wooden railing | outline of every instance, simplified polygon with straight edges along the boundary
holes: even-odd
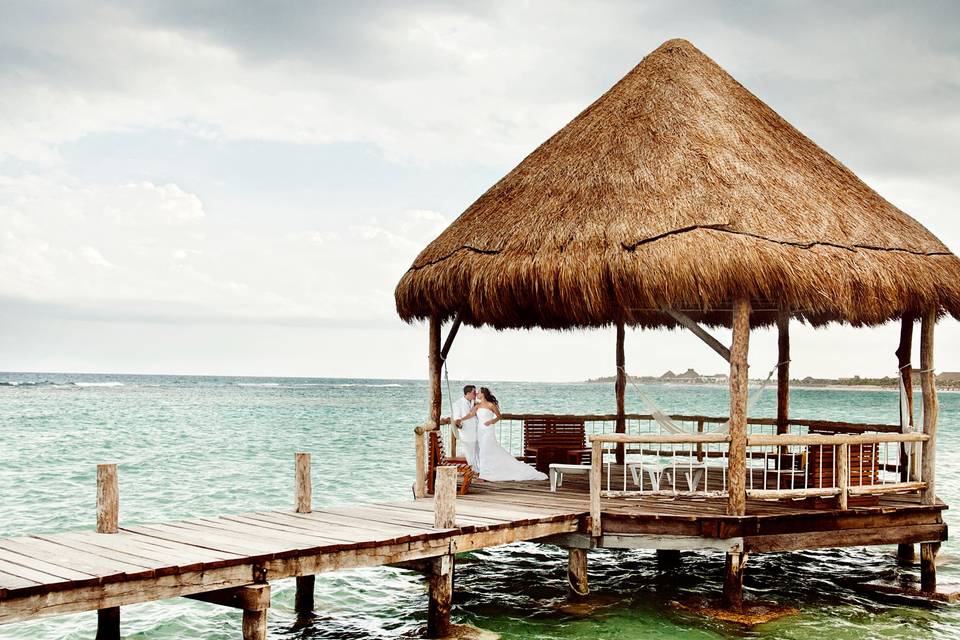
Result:
[[[920,492],[927,486],[921,475],[923,445],[930,437],[920,433],[850,433],[836,435],[814,434],[750,435],[747,439],[746,498],[773,500],[836,496],[839,509],[847,509],[851,496]],[[591,447],[590,496],[591,527],[593,535],[600,535],[601,497],[670,495],[677,496],[720,497],[729,495],[727,483],[727,459],[729,455],[729,434],[598,434],[589,436]],[[618,490],[611,487],[612,465],[604,459],[619,444],[639,444],[639,455],[619,469],[623,488]],[[911,456],[909,473],[901,473],[901,449],[905,444],[916,448],[915,454]],[[719,477],[720,488],[711,487],[710,472]],[[851,451],[857,452],[857,461],[851,465]],[[703,462],[705,458],[718,459],[719,464]],[[662,479],[672,486],[668,489],[661,488]],[[634,489],[627,489],[632,475]],[[606,472],[606,488],[602,487]],[[686,490],[680,478],[686,481]]]

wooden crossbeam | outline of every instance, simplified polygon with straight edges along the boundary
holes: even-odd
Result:
[[[688,329],[720,355],[728,362],[730,362],[730,350],[715,338],[690,317],[684,313],[664,306],[661,310],[680,324]]]

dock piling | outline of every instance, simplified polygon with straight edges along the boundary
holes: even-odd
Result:
[[[242,624],[242,640],[267,640],[267,628],[268,612],[270,604],[270,584],[262,584],[244,588],[256,596],[251,598],[243,605]]]
[[[311,457],[309,453],[297,452],[295,456],[296,482],[296,491],[295,512],[300,513],[311,513],[312,506]],[[296,577],[295,610],[298,614],[309,614],[314,610],[315,576],[310,575]]]
[[[656,552],[656,558],[658,570],[663,571],[669,571],[679,566],[681,561],[681,555],[679,550],[675,549],[658,549]]]
[[[117,464],[98,464],[97,469],[97,519],[96,532],[104,534],[116,534],[119,529],[118,525],[119,517],[119,494]],[[120,640],[120,610],[118,606],[98,610],[96,640]]]
[[[747,554],[739,551],[731,551],[726,553],[725,570],[723,592],[723,603],[728,609],[737,610],[741,609],[743,604],[743,572],[747,557]]]
[[[451,552],[431,559],[429,579],[429,593],[427,637],[440,639],[450,634],[450,611],[452,599],[454,568],[454,557]],[[456,489],[457,471],[455,466],[441,466],[436,469],[436,480],[434,496],[434,520],[436,529],[456,528]]]
[[[571,599],[579,599],[589,595],[589,585],[587,569],[588,568],[587,557],[587,550],[582,548],[568,548],[568,582]]]
[[[936,557],[941,543],[920,543],[921,567],[921,592],[935,592],[937,587],[936,562]]]

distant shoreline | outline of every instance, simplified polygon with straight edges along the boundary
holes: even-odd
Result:
[[[790,380],[790,389],[832,390],[853,391],[861,390],[866,391],[884,391],[897,392],[899,387],[895,384],[878,384],[862,382],[852,382],[848,383],[840,380],[826,381],[818,381],[813,383],[796,380]],[[676,387],[688,386],[707,387],[727,387],[725,382],[709,382],[674,380],[666,380],[654,377],[628,377],[628,381],[648,385],[658,385]],[[960,392],[960,385],[948,383],[937,382],[937,392]],[[594,379],[589,379],[583,382],[589,384],[612,384],[616,381],[614,376],[607,376]],[[758,385],[762,383],[763,379],[750,379],[750,385]],[[920,385],[916,382],[913,386],[915,391],[920,390]],[[770,384],[774,384],[776,378],[773,378]]]

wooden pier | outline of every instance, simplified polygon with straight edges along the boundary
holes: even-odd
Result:
[[[747,500],[747,516],[726,515],[726,498],[706,499],[688,496],[602,497],[599,533],[594,531],[589,478],[571,475],[555,493],[547,482],[477,484],[467,496],[456,496],[456,467],[438,467],[434,498],[315,509],[310,504],[309,457],[297,454],[298,491],[294,509],[199,518],[166,523],[125,526],[117,522],[116,468],[107,464],[99,468],[98,530],[30,536],[0,540],[0,624],[51,615],[100,610],[98,638],[120,638],[120,607],[153,600],[188,597],[243,610],[243,638],[253,640],[265,639],[271,580],[298,577],[296,608],[305,613],[313,608],[313,576],[327,571],[397,564],[421,569],[429,575],[428,637],[444,637],[449,630],[455,554],[520,541],[537,541],[568,548],[572,598],[588,593],[587,549],[713,550],[729,554],[741,568],[748,553],[844,546],[921,543],[927,549],[947,538],[942,503],[924,504],[917,495],[882,495],[871,505],[826,509],[809,501]],[[621,464],[609,468],[615,482],[626,472]],[[726,572],[736,579],[743,571]]]

